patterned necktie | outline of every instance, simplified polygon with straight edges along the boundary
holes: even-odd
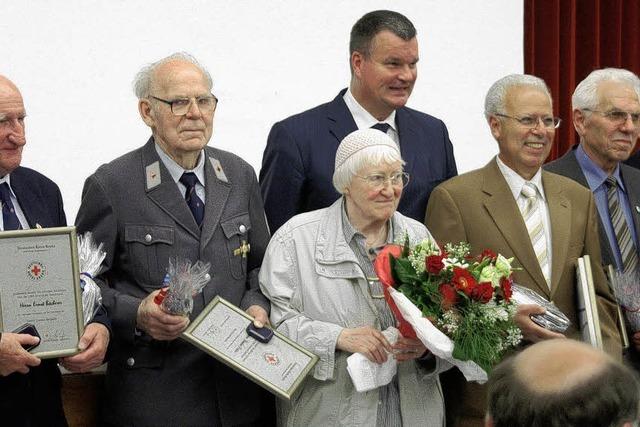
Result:
[[[619,199],[617,182],[615,176],[609,176],[606,181],[609,212],[610,217],[616,238],[619,250],[622,258],[623,266],[625,272],[634,271],[637,269],[639,263],[638,254],[623,212],[620,206]]]
[[[521,213],[525,222],[528,233],[536,256],[548,286],[550,285],[549,260],[547,250],[547,245],[544,224],[542,220],[542,213],[540,208],[535,185],[526,181],[521,191],[526,200],[524,205],[521,209]]]
[[[4,183],[0,184],[0,201],[2,204],[3,228],[5,231],[14,230],[18,230],[22,228],[20,224],[19,220],[16,214],[13,204],[11,200],[11,192],[8,185],[5,181]]]
[[[196,184],[198,180],[196,176],[193,172],[184,172],[179,181],[186,187],[185,199],[199,227],[202,223],[204,212],[204,203],[198,196],[195,190]]]
[[[370,127],[373,129],[376,129],[386,134],[387,133],[391,126],[387,123],[378,123]]]

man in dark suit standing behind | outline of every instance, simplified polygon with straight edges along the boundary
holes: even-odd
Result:
[[[276,123],[270,131],[260,173],[260,183],[269,225],[272,233],[295,214],[330,206],[339,196],[332,184],[332,179],[336,149],[346,135],[358,129],[374,127],[386,133],[399,145],[405,164],[405,170],[411,177],[398,207],[398,211],[419,221],[423,220],[428,199],[432,189],[438,184],[457,174],[453,150],[445,124],[439,119],[412,109],[405,107],[417,78],[418,46],[415,27],[404,15],[392,11],[378,10],[366,14],[356,22],[351,31],[350,52],[351,81],[349,89],[343,89],[334,100]]]
[[[39,225],[44,228],[66,226],[66,220],[60,190],[55,183],[36,171],[20,166],[23,148],[26,143],[25,132],[25,122],[26,113],[21,94],[17,87],[7,78],[0,76],[0,202],[2,206],[1,231],[33,228]],[[55,359],[41,360],[23,349],[22,345],[32,345],[38,343],[38,339],[30,335],[5,332],[0,335],[0,419],[3,426],[66,426],[60,394],[61,381],[60,372]],[[100,365],[104,358],[109,339],[108,321],[103,311],[86,328],[78,346],[84,351],[77,355],[61,359],[61,363],[70,370],[84,372]]]
[[[591,190],[594,195],[598,212],[600,242],[603,265],[612,264],[618,271],[635,272],[639,267],[640,197],[640,171],[621,162],[628,160],[640,133],[640,79],[632,72],[622,69],[609,68],[593,71],[577,86],[572,96],[573,124],[580,138],[580,143],[567,152],[564,156],[546,165],[545,169],[570,178]],[[631,335],[634,346],[628,356],[636,367],[640,367],[640,331]]]

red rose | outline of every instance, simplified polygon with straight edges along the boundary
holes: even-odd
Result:
[[[442,299],[441,303],[443,310],[447,310],[454,306],[457,302],[458,296],[457,292],[451,284],[443,283],[438,288],[441,295]]]
[[[488,303],[492,299],[493,293],[493,285],[489,282],[483,282],[478,284],[474,289],[473,287],[471,294],[471,298],[482,303]]]
[[[490,258],[493,261],[495,261],[497,257],[497,254],[491,250],[489,249],[484,249],[479,256],[480,260],[482,260],[486,258]]]
[[[453,272],[453,277],[451,283],[455,288],[455,289],[464,293],[468,296],[470,296],[473,289],[477,286],[477,282],[470,272],[465,269],[458,267],[454,267]]]
[[[391,244],[392,245],[387,245],[379,252],[374,261],[374,269],[381,283],[386,286],[394,286],[395,283],[391,269],[390,255],[396,258],[400,257],[403,250],[403,246]]]
[[[425,265],[427,272],[433,275],[438,275],[444,267],[443,261],[444,257],[443,255],[431,255],[426,257]]]
[[[511,276],[506,278],[502,278],[500,281],[500,285],[504,298],[506,302],[509,302],[512,295],[512,281],[513,283]]]

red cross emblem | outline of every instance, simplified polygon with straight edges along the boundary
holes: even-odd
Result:
[[[38,276],[39,276],[41,272],[41,267],[40,269],[38,265],[34,265],[31,269],[32,274],[37,277]]]

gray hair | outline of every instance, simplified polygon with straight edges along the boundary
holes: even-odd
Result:
[[[613,68],[606,68],[593,71],[583,80],[578,84],[572,96],[572,109],[576,110],[593,109],[597,109],[599,102],[597,91],[599,84],[606,81],[611,81],[626,84],[632,87],[640,102],[640,80],[637,75],[630,71],[625,69]]]
[[[134,93],[138,99],[145,99],[149,97],[155,70],[160,66],[169,62],[176,61],[182,61],[190,63],[196,66],[202,73],[206,80],[210,91],[213,85],[211,76],[207,70],[197,61],[195,57],[185,52],[177,52],[150,64],[144,66],[136,75],[133,82]]]
[[[349,53],[352,54],[356,51],[362,53],[367,59],[371,52],[371,44],[374,37],[382,31],[387,30],[406,41],[413,39],[416,35],[416,29],[409,19],[405,16],[395,11],[383,10],[377,10],[368,13],[361,17],[353,26],[350,35]]]
[[[510,74],[496,81],[489,89],[485,98],[485,109],[484,113],[487,120],[493,115],[498,114],[505,114],[505,101],[508,90],[515,87],[527,86],[535,88],[541,91],[547,95],[552,104],[552,98],[548,87],[544,81],[540,78],[532,75],[522,74]]]
[[[345,137],[338,148],[336,155],[336,166],[333,176],[333,184],[336,190],[342,195],[349,186],[353,178],[364,168],[370,166],[378,166],[384,164],[391,164],[399,162],[404,166],[405,162],[403,160],[395,142],[387,135],[379,130],[371,129],[361,129],[353,132]]]

